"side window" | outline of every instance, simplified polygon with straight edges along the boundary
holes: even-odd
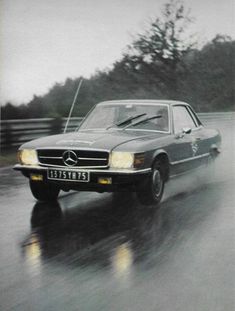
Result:
[[[196,127],[196,126],[193,120],[186,107],[184,106],[174,106],[173,109],[173,117],[174,127],[175,133],[180,132],[182,129],[187,127],[192,129]]]
[[[202,124],[198,117],[189,105],[187,108],[189,111],[189,112],[193,119],[196,124],[197,127],[202,125]]]

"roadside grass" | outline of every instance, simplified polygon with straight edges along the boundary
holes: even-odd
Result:
[[[2,168],[4,167],[13,165],[17,163],[17,150],[1,150],[0,157],[0,168]]]

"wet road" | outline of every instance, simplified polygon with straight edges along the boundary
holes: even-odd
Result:
[[[159,310],[232,311],[235,306],[234,255],[235,243],[235,185],[234,134],[231,121],[219,122],[219,127],[223,136],[223,153],[216,163],[209,168],[196,174],[172,180],[167,186],[165,197],[159,211],[152,211],[141,208],[135,198],[127,195],[118,198],[108,194],[82,193],[63,194],[57,203],[52,206],[36,202],[31,195],[25,178],[18,173],[8,169],[1,170],[0,245],[0,310],[77,310],[81,311],[116,310],[154,311]]]

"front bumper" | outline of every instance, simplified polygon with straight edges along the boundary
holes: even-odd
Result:
[[[43,176],[43,181],[50,183],[56,184],[62,189],[67,191],[68,190],[96,191],[101,192],[124,191],[135,191],[136,185],[144,181],[151,172],[151,168],[139,169],[132,170],[130,169],[81,169],[53,167],[53,169],[59,169],[71,171],[77,171],[81,172],[84,171],[89,172],[90,178],[89,182],[83,182],[68,180],[70,181],[59,180],[51,180],[47,178],[48,167],[38,166],[31,166],[16,164],[14,167],[15,170],[21,171],[23,175],[29,178],[33,174],[39,174]],[[112,182],[111,184],[101,184],[98,182],[99,178],[111,178]]]

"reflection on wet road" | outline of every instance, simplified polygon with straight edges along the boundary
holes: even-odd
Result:
[[[27,187],[27,181],[17,173],[7,169],[1,171],[0,250],[0,310],[7,310],[118,310],[188,310],[232,310],[234,306],[234,241],[234,190],[235,180],[232,173],[234,166],[234,159],[232,154],[231,135],[226,127],[221,128],[226,136],[224,148],[225,152],[216,164],[205,171],[171,181],[167,187],[167,191],[160,210],[144,209],[137,201],[134,195],[121,195],[86,193],[63,194],[56,204],[35,203]]]

